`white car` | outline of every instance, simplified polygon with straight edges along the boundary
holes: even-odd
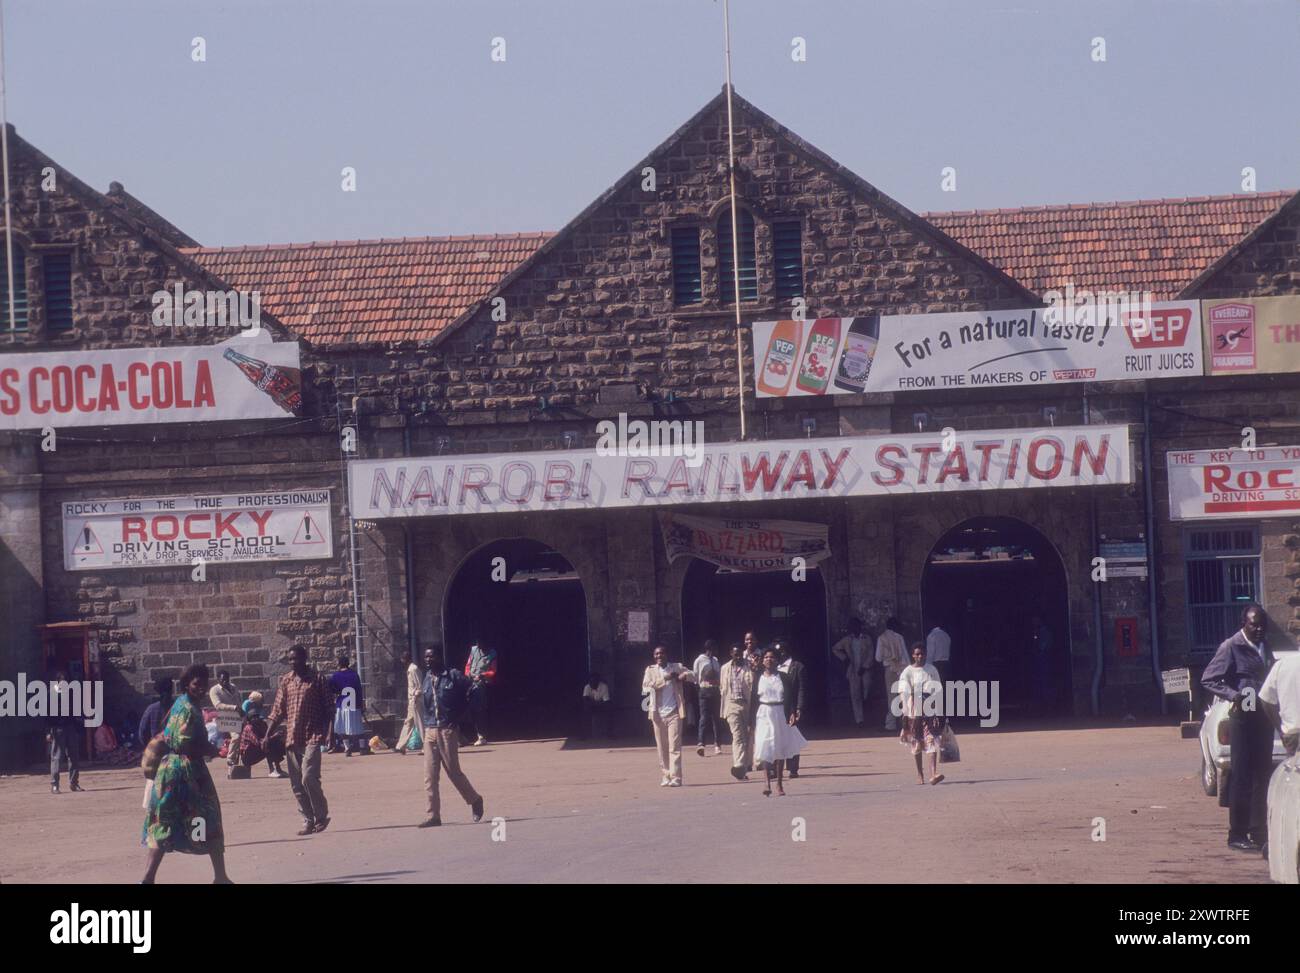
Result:
[[[1204,791],[1209,797],[1217,794],[1219,806],[1227,807],[1229,802],[1230,752],[1230,723],[1228,716],[1230,705],[1227,701],[1216,697],[1206,712],[1202,722],[1199,735],[1202,759],[1201,780]],[[1279,734],[1275,732],[1274,737],[1273,760],[1275,766],[1285,760],[1287,755]]]
[[[1300,756],[1293,756],[1282,762],[1273,772],[1268,791],[1268,856],[1270,877],[1277,882],[1287,884],[1300,884]]]

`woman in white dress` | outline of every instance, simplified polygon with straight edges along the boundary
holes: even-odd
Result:
[[[937,772],[944,721],[942,710],[942,685],[937,669],[926,661],[926,646],[919,642],[913,645],[911,652],[912,663],[900,673],[897,685],[901,705],[902,725],[899,741],[909,747],[914,756],[919,784],[927,783],[923,768],[924,756],[929,756],[931,769],[928,783],[935,785],[944,780],[944,775]],[[934,713],[935,705],[931,702],[929,708],[932,712],[927,716],[926,698],[938,693],[939,713]]]
[[[770,796],[772,781],[775,773],[777,794],[784,797],[783,778],[785,761],[799,754],[807,742],[795,725],[793,714],[787,714],[785,704],[795,700],[795,691],[791,678],[778,670],[778,655],[772,648],[763,652],[761,673],[754,683],[751,693],[750,717],[754,728],[754,762],[764,768],[766,784],[763,796]]]

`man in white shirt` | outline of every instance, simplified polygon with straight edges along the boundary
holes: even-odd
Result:
[[[1289,755],[1294,756],[1300,746],[1300,651],[1277,652],[1275,662],[1261,686],[1258,697],[1269,720],[1281,735],[1284,746]]]
[[[937,622],[926,637],[927,662],[934,666],[943,682],[947,682],[951,645],[951,637]]]
[[[721,667],[716,654],[718,646],[716,640],[710,639],[704,643],[702,653],[694,660],[693,673],[698,690],[697,754],[704,757],[706,729],[712,730],[715,757],[720,754],[720,706],[719,687]]]
[[[685,718],[685,683],[694,681],[694,673],[679,663],[668,661],[667,648],[659,644],[653,651],[654,662],[646,668],[643,676],[642,693],[648,693],[648,716],[653,726],[661,771],[661,786],[682,787],[682,763],[681,750],[682,724]]]
[[[583,710],[587,717],[589,735],[593,738],[607,737],[609,733],[610,692],[607,684],[598,672],[592,672],[583,688],[582,695]]]
[[[886,700],[885,729],[889,731],[897,730],[897,719],[893,712],[892,701],[897,691],[897,684],[902,671],[909,665],[906,643],[900,631],[902,624],[893,616],[887,619],[885,629],[877,639],[876,645],[875,660],[882,665],[885,674]]]
[[[832,647],[832,654],[844,663],[855,724],[861,728],[864,724],[864,703],[869,697],[873,674],[870,642],[863,635],[863,624],[860,618],[854,617],[847,622],[847,634]]]
[[[394,747],[395,751],[398,755],[405,755],[410,743],[410,734],[418,729],[422,739],[424,732],[419,716],[418,702],[423,682],[419,667],[413,660],[408,650],[402,654],[402,660],[406,667],[408,710]]]

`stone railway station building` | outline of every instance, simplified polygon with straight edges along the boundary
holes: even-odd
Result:
[[[1004,717],[1160,714],[1160,669],[1202,666],[1248,596],[1265,604],[1280,642],[1300,636],[1300,523],[1280,517],[1195,525],[1170,519],[1165,453],[1240,445],[1242,426],[1254,426],[1262,443],[1300,445],[1300,380],[1294,374],[754,399],[751,335],[741,329],[748,441],[1122,424],[1130,430],[1134,476],[1131,485],[497,513],[352,521],[347,508],[347,460],[552,452],[558,457],[594,447],[601,419],[700,419],[711,444],[740,438],[724,94],[715,97],[559,232],[206,248],[117,185],[100,194],[10,130],[12,209],[20,319],[0,340],[0,355],[203,344],[229,337],[200,329],[159,330],[151,322],[153,293],[174,288],[258,291],[264,325],[278,341],[300,342],[303,404],[296,418],[59,429],[53,452],[34,428],[0,433],[0,680],[44,673],[42,626],[85,622],[96,639],[110,718],[146,705],[153,681],[198,660],[230,671],[240,690],[271,689],[287,645],[301,640],[326,671],[340,651],[359,659],[372,721],[405,711],[401,652],[439,641],[458,662],[477,638],[500,650],[501,678],[493,706],[500,734],[565,734],[574,729],[581,684],[590,668],[605,674],[626,730],[639,730],[639,676],[655,642],[690,660],[709,636],[731,644],[746,630],[791,641],[810,669],[813,725],[848,721],[848,688],[828,649],[854,614],[875,630],[896,614],[910,643],[941,618],[953,636],[955,675],[1002,680]],[[1036,307],[1053,287],[1146,291],[1159,300],[1300,294],[1300,204],[1291,192],[918,215],[735,96],[743,321],[787,319],[802,298],[809,318]],[[333,557],[211,566],[200,582],[184,566],[67,570],[63,504],[111,499],[330,490]],[[665,509],[711,518],[774,518],[825,525],[831,554],[798,582],[786,572],[727,572],[695,557],[668,560],[660,520]],[[1150,575],[1091,580],[1093,559],[1112,541],[1151,542]],[[0,720],[5,761],[37,755],[38,731]],[[1036,670],[1024,658],[1039,623],[1052,630],[1050,662]],[[962,553],[991,549],[1018,555],[963,564]],[[341,450],[341,429],[355,430],[355,453]],[[506,583],[491,580],[497,557],[506,564]]]

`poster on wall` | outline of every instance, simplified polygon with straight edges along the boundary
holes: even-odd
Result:
[[[661,518],[661,528],[669,562],[684,556],[692,556],[734,571],[754,572],[793,568],[795,557],[803,559],[803,565],[810,567],[830,556],[827,524],[771,519],[734,519],[706,518],[666,512]]]
[[[300,351],[297,342],[274,342],[265,329],[243,333],[220,344],[0,355],[0,430],[177,423],[241,419],[274,419],[294,416],[302,406]]]
[[[1166,454],[1171,520],[1287,517],[1300,514],[1300,445],[1248,449],[1239,448],[1191,451],[1171,451]]]
[[[1257,374],[1287,372],[1300,372],[1300,297],[1270,297],[1243,299],[1209,300],[1203,302],[1206,375]]]
[[[1069,319],[1052,308],[757,322],[753,326],[756,395],[762,398],[933,389],[957,389],[1201,376],[1203,367],[1199,301],[1153,303],[1143,310],[1108,313],[1104,306],[1078,308]]]
[[[198,556],[208,565],[325,558],[333,557],[330,489],[239,494],[65,502],[62,506],[65,564],[66,570],[180,566],[190,566]]]
[[[465,515],[519,511],[603,509],[697,503],[1112,485],[1132,482],[1128,427],[1120,424],[1037,429],[1016,429],[832,437],[757,442],[696,444],[689,455],[610,455],[597,449],[360,460],[348,463],[352,516],[364,520],[395,517]]]

